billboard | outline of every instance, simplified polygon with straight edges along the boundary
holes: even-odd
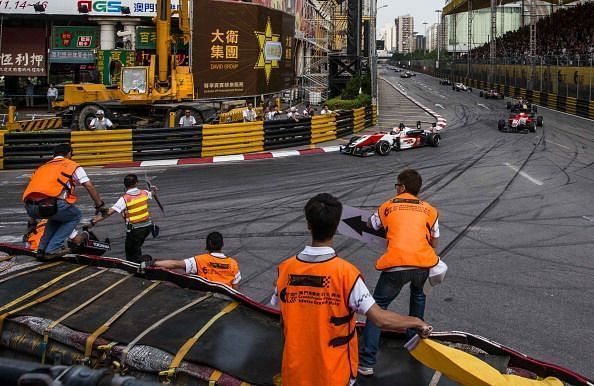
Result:
[[[46,76],[46,71],[47,52],[46,43],[46,34],[44,28],[35,28],[3,27],[1,38],[0,65],[0,75],[17,76]]]
[[[286,13],[258,5],[211,0],[204,0],[195,3],[194,13],[193,60],[193,71],[199,98],[216,98],[236,96],[255,95],[271,93],[292,87],[294,82],[293,50],[294,44],[294,17]]]
[[[79,6],[85,5],[89,11],[87,15],[92,16],[122,16],[121,8],[126,6],[130,8],[130,16],[156,16],[156,0],[53,0],[35,1],[13,0],[2,0],[0,3],[0,13],[11,14],[42,14],[83,15],[77,11]],[[40,4],[45,6],[45,12],[41,13],[35,11],[34,4]],[[178,7],[178,0],[171,0],[171,9],[175,11]]]
[[[97,47],[99,42],[99,27],[91,26],[53,26],[52,31],[51,47],[54,49],[66,49],[70,50],[93,49]]]

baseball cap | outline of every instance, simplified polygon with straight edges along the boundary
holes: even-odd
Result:
[[[428,278],[425,283],[423,289],[425,294],[430,293],[432,288],[442,283],[445,277],[448,267],[444,261],[439,259],[438,263],[433,267],[429,270],[429,274]]]
[[[104,111],[102,110],[97,110],[95,114],[98,115],[100,115],[98,114],[104,115]]]

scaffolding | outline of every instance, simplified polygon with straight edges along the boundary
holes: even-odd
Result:
[[[305,27],[302,33],[304,60],[303,74],[301,78],[301,84],[305,99],[313,104],[319,104],[328,98],[329,82],[329,55],[334,49],[337,43],[335,16],[336,12],[339,7],[335,0],[317,1],[319,0],[305,0],[302,15]]]

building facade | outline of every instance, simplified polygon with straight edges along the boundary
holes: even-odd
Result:
[[[412,38],[414,29],[414,18],[410,15],[399,16],[399,17],[395,19],[396,30],[397,48],[397,52],[407,54],[413,52],[414,50]]]

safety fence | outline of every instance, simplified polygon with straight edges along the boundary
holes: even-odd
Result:
[[[466,82],[468,86],[478,89],[493,89],[503,94],[504,96],[514,98],[524,98],[533,103],[552,109],[590,119],[594,119],[594,100],[588,100],[578,99],[557,94],[541,92],[536,90],[528,90],[524,88],[507,85],[486,82],[473,79],[466,79],[462,76],[456,76],[452,79],[457,82]]]
[[[149,128],[121,129],[101,131],[69,131],[63,130],[35,132],[14,132],[0,131],[0,169],[33,169],[51,157],[53,148],[58,144],[69,143],[73,149],[73,159],[84,166],[99,166],[108,164],[169,159],[197,158],[258,152],[283,148],[310,145],[343,137],[375,125],[377,121],[375,105],[351,110],[338,111],[333,114],[316,116],[309,118],[264,121],[210,125],[204,125],[188,128]]]

